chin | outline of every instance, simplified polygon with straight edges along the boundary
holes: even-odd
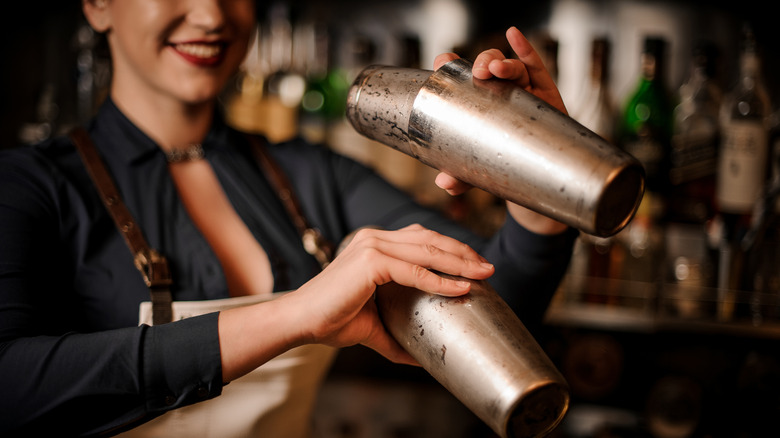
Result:
[[[191,105],[197,105],[207,103],[211,103],[217,99],[221,92],[222,88],[212,84],[208,85],[196,86],[191,86],[184,90],[179,95],[180,99],[184,102]]]

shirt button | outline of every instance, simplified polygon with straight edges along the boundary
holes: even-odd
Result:
[[[209,394],[209,393],[208,389],[204,386],[199,386],[196,393],[199,398],[206,398]]]
[[[167,406],[171,406],[175,404],[176,403],[176,399],[173,395],[169,395],[164,398],[164,404]]]

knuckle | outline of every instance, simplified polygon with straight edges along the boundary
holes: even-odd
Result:
[[[491,48],[486,50],[485,50],[478,55],[480,57],[498,58],[502,58],[504,57],[503,52],[496,48]]]
[[[365,248],[361,253],[361,257],[364,262],[370,264],[375,262],[381,256],[381,252],[376,247],[371,246]]]
[[[419,223],[413,223],[415,224],[411,224],[405,227],[406,230],[414,231],[418,231],[426,229]]]
[[[354,232],[354,240],[360,240],[360,241],[364,240],[370,236],[371,236],[373,232],[371,229],[366,228],[362,228]]]
[[[426,240],[430,240],[438,238],[441,235],[437,232],[426,228],[421,227],[420,230]]]
[[[430,256],[433,257],[438,255],[442,253],[442,250],[435,246],[436,245],[428,244],[424,244],[422,247],[425,252]]]
[[[421,281],[425,279],[430,273],[427,269],[420,265],[414,264],[412,270],[413,268],[413,275],[416,280]]]

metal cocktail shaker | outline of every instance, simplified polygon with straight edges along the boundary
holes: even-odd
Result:
[[[553,430],[561,421],[570,403],[567,383],[544,352],[511,309],[485,281],[473,281],[469,294],[454,298],[428,294],[419,290],[390,283],[378,287],[375,296],[376,305],[385,326],[398,343],[418,361],[429,373],[502,438],[522,438],[544,436]]]
[[[360,73],[350,88],[347,101],[347,117],[358,132],[367,137],[392,147],[454,177],[502,198],[519,204],[590,234],[606,237],[619,232],[633,217],[644,193],[645,174],[642,165],[633,157],[609,143],[571,118],[509,81],[474,79],[471,74],[472,62],[458,58],[435,71],[370,65]]]

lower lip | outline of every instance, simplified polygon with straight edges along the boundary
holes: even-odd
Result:
[[[176,47],[171,47],[175,53],[190,63],[199,66],[214,66],[220,63],[224,59],[224,55],[225,51],[221,51],[218,55],[211,57],[207,58],[197,57],[184,52],[179,51],[174,48]]]

